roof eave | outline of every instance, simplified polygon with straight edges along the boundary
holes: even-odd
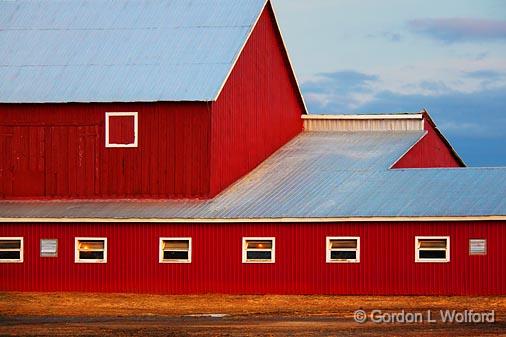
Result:
[[[506,215],[450,215],[448,216],[374,216],[328,217],[301,217],[265,218],[85,218],[87,217],[76,218],[0,218],[0,223],[25,223],[29,222],[36,223],[318,223],[341,222],[432,222],[443,221],[447,222],[464,221],[506,221]]]

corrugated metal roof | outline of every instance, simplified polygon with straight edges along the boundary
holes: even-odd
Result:
[[[212,200],[206,201],[193,200],[169,201],[5,201],[0,203],[0,218],[67,218],[206,219],[302,218],[374,217],[387,216],[400,217],[423,216],[473,216],[506,215],[506,168],[409,169],[391,170],[387,168],[423,136],[423,131],[402,132],[304,132],[269,158],[256,169]]]
[[[266,0],[182,0],[116,1],[106,0],[32,1],[0,1],[0,102],[15,103],[62,102],[196,101],[211,101],[215,99],[233,64],[265,4]]]

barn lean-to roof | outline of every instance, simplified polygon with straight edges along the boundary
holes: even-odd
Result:
[[[175,101],[215,101],[266,5],[269,0],[160,0],[146,1],[124,0],[120,1],[100,0],[47,1],[33,0],[0,0],[0,103],[134,102]]]

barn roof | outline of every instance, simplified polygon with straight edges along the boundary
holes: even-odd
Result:
[[[0,0],[0,103],[80,102],[187,101],[214,101],[219,93],[265,5],[268,0],[161,0],[139,1],[82,0],[62,1],[19,0],[11,1]]]
[[[206,221],[221,220],[241,221],[253,219],[279,221],[322,219],[382,217],[463,217],[506,216],[506,168],[404,169],[390,169],[388,168],[424,135],[424,131],[400,131],[386,132],[376,131],[372,132],[304,132],[282,148],[253,171],[212,200],[150,201],[8,201],[0,202],[0,216],[5,221],[30,218],[60,218],[94,220],[121,219],[129,221]]]

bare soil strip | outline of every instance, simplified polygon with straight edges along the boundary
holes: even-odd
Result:
[[[41,336],[209,336],[356,336],[506,336],[506,297],[447,297],[401,296],[277,296],[271,295],[255,296],[205,295],[175,296],[128,294],[49,293],[10,293],[0,293],[0,335]],[[398,312],[402,310],[416,312],[436,311],[450,309],[459,311],[470,310],[477,312],[495,311],[496,322],[480,324],[414,323],[379,324],[370,322],[360,324],[353,321],[353,312],[359,308],[368,312],[376,308],[387,312]]]

